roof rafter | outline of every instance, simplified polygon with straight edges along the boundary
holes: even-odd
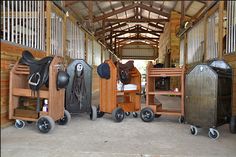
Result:
[[[118,14],[127,10],[129,10],[136,7],[136,4],[132,5],[130,5],[122,8],[120,9],[115,10],[105,14],[97,17],[95,19],[94,17],[94,22],[98,22],[99,21],[107,18],[114,15]]]
[[[134,3],[134,4],[127,6],[124,7],[116,10],[114,10],[110,12],[100,16],[94,18],[94,22],[98,22],[99,21],[107,18],[111,16],[116,15],[118,14],[134,8],[138,7],[145,10],[155,13],[159,15],[165,16],[165,17],[169,18],[170,14],[156,9],[152,7],[150,7],[140,3]]]
[[[127,22],[132,23],[142,23],[157,22],[167,22],[170,20],[168,19],[159,18],[155,19],[137,19],[133,18],[131,19],[105,19],[105,22],[125,22],[129,23]]]

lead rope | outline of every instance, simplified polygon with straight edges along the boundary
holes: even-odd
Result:
[[[75,74],[77,73],[75,73],[73,80],[71,92],[70,99],[70,103],[68,104],[72,104],[76,102],[81,102],[84,97],[86,101],[87,100],[86,89],[84,76],[84,72],[81,72],[83,73],[79,76]]]

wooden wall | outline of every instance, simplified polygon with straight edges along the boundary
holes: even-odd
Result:
[[[168,50],[169,48],[170,50],[170,40],[171,38],[170,33],[171,35],[170,30],[170,22],[169,22],[165,24],[164,31],[160,36],[159,45],[159,58],[158,62],[163,64],[165,61],[165,57]]]
[[[7,125],[11,124],[9,118],[8,120],[8,116],[9,96],[9,76],[12,63],[13,65],[21,56],[21,54],[23,50],[28,50],[32,52],[35,57],[40,58],[46,55],[46,53],[44,52],[29,48],[21,46],[21,45],[9,43],[10,42],[2,42],[1,40],[1,127],[7,126]]]
[[[170,16],[170,20],[169,22],[165,24],[165,28],[163,33],[161,34],[159,42],[159,63],[164,63],[165,59],[166,53],[169,53],[171,54],[170,58],[171,64],[175,64],[179,65],[179,57],[180,51],[179,46],[180,41],[179,37],[176,36],[180,23],[180,19],[181,15],[178,13],[174,11],[172,11]],[[168,51],[169,49],[169,52]]]

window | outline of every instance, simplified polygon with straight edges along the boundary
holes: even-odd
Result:
[[[235,53],[236,51],[236,7],[235,7],[236,5],[236,1],[227,1],[227,26],[226,43],[226,54]]]

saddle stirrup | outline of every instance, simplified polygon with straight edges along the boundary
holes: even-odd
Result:
[[[37,86],[39,84],[41,75],[40,74],[38,71],[37,73],[33,73],[30,77],[28,81],[29,84],[35,86]],[[37,82],[33,82],[32,80],[34,76],[38,76]]]

